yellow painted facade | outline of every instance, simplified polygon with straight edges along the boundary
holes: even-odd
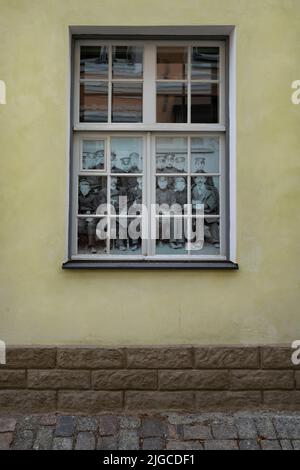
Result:
[[[142,344],[203,344],[280,343],[300,339],[300,250],[299,246],[300,212],[300,107],[291,103],[292,82],[300,78],[300,0],[85,0],[0,0],[0,80],[5,81],[7,90],[6,105],[0,105],[0,337],[9,344],[97,344],[101,345]],[[67,148],[68,142],[69,30],[70,25],[142,26],[177,25],[235,25],[237,33],[237,249],[240,271],[62,271],[61,266],[65,259],[68,163]]]

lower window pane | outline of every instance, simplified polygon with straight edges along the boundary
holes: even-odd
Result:
[[[157,98],[156,102],[157,106],[157,114],[156,118],[158,123],[187,123],[187,97],[186,84],[178,82],[161,82],[157,84]]]
[[[218,104],[219,100],[218,93],[218,85],[209,83],[191,83],[191,123],[215,123],[219,122]]]
[[[178,176],[174,177],[162,175],[156,177],[156,203],[159,207],[158,210],[167,211],[173,207],[174,212],[178,215],[184,214],[184,207],[187,202],[187,178],[183,176]]]
[[[84,254],[93,255],[107,255],[107,241],[104,237],[100,238],[98,235],[99,231],[98,227],[107,227],[107,218],[94,218],[90,217],[84,218],[81,217],[77,219],[78,227],[78,239],[77,237],[78,253],[80,255]]]
[[[142,83],[114,83],[112,86],[112,122],[142,122],[142,97],[143,87]]]
[[[156,254],[161,255],[186,255],[188,254],[186,242],[187,242],[186,236],[187,230],[187,219],[180,217],[158,217],[156,220]]]
[[[220,254],[220,223],[219,218],[215,217],[210,217],[208,218],[198,218],[193,219],[192,226],[191,243],[189,244],[190,252],[189,250],[190,255],[211,255],[215,256]]]
[[[85,82],[80,84],[80,122],[107,122],[108,118],[108,87],[107,83],[103,82]]]
[[[143,201],[143,184],[142,177],[131,177],[127,176],[121,177],[112,176],[110,181],[111,191],[111,204],[116,214],[123,213],[127,214],[129,210],[129,215],[138,215],[139,210],[141,209],[141,205]]]
[[[78,214],[105,214],[105,207],[107,200],[107,176],[80,176],[78,183]]]
[[[130,255],[132,256],[141,254],[142,250],[142,220],[140,217],[132,218],[110,218],[110,255]]]

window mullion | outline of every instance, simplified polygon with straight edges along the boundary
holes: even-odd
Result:
[[[146,44],[144,47],[144,51],[143,90],[143,124],[154,124],[156,121],[156,46],[151,44]]]

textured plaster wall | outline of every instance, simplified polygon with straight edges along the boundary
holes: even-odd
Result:
[[[291,105],[291,82],[300,78],[300,0],[150,0],[0,0],[0,78],[7,84],[7,103],[0,108],[0,338],[11,344],[86,344],[257,343],[286,342],[300,337],[299,207],[300,199],[300,106]],[[69,25],[200,25],[234,24],[237,28],[237,168],[238,272],[174,271],[137,271],[91,272],[61,271],[61,264],[65,257],[67,192],[68,72]]]

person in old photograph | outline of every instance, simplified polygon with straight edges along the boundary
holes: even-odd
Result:
[[[111,212],[113,214],[117,214],[119,213],[120,205],[120,201],[119,199],[123,192],[122,188],[119,187],[119,178],[115,177],[111,177],[110,188],[110,198],[112,207]],[[120,224],[118,220],[116,220],[116,240],[112,240],[113,244],[115,248],[121,251],[125,251],[126,249],[126,244],[124,239],[120,239],[119,234],[120,236]]]
[[[165,171],[166,165],[166,159],[164,155],[158,155],[156,158],[156,168],[157,172],[162,173]]]
[[[131,159],[131,172],[134,173],[138,173],[141,171],[140,166],[140,156],[137,152],[133,152],[129,154],[129,158]]]
[[[173,190],[169,188],[169,182],[167,176],[160,176],[157,178],[156,199],[156,204],[160,206],[160,211],[164,213],[170,213],[170,209],[173,204],[175,204],[176,200],[175,195]],[[166,233],[162,233],[163,223],[160,217],[159,226],[159,235],[160,233],[163,239],[169,238],[169,244],[172,249],[177,249],[175,241],[172,237],[172,233],[168,238]],[[165,205],[165,208],[161,207],[163,205]]]
[[[192,205],[195,210],[198,204],[204,204],[204,214],[208,215],[217,214],[219,213],[219,193],[216,187],[211,185],[207,183],[208,178],[204,176],[197,176],[194,180],[195,184],[192,189]],[[208,242],[212,244],[216,247],[219,247],[220,240],[219,237],[219,223],[218,218],[205,218],[205,224],[209,229],[210,236],[206,238]]]
[[[98,199],[96,195],[92,192],[91,186],[89,181],[85,179],[81,179],[79,185],[78,206],[80,215],[84,214],[88,215],[95,214],[96,210],[98,206]],[[86,236],[88,243],[88,248],[93,255],[97,252],[95,247],[96,241],[95,235],[96,229],[96,219],[92,217],[85,218],[78,218],[78,230],[79,236]]]
[[[171,153],[167,154],[166,155],[166,166],[164,172],[169,173],[177,173],[177,170],[175,166],[175,154]]]
[[[194,160],[194,168],[193,172],[196,173],[203,173],[207,172],[205,170],[206,161],[205,157],[195,157]]]
[[[174,185],[174,189],[175,201],[181,209],[181,214],[184,214],[184,207],[187,201],[186,179],[180,176],[175,178]],[[177,233],[174,226],[174,233],[173,237],[176,248],[177,249],[183,248],[185,244],[184,233],[183,223],[183,219],[177,217],[176,221],[175,218],[173,223],[180,224],[180,227],[177,225],[178,229],[180,228],[181,236],[180,238],[177,237]]]
[[[130,206],[134,209],[134,213],[138,215],[142,213],[143,193],[143,178],[141,177],[137,177],[136,179],[136,183],[135,187],[131,188],[130,193]],[[141,239],[140,237],[137,239],[132,239],[131,242],[131,250],[134,251],[138,250],[141,246]]]
[[[104,168],[104,152],[103,150],[99,150],[95,152],[85,152],[83,155],[83,169],[90,170],[103,170]]]
[[[130,155],[122,156],[120,159],[121,164],[120,171],[118,172],[123,173],[131,173],[132,171],[132,159]]]
[[[182,155],[177,155],[175,158],[175,167],[177,172],[179,173],[183,173],[185,172],[185,168],[186,160],[184,156]]]

